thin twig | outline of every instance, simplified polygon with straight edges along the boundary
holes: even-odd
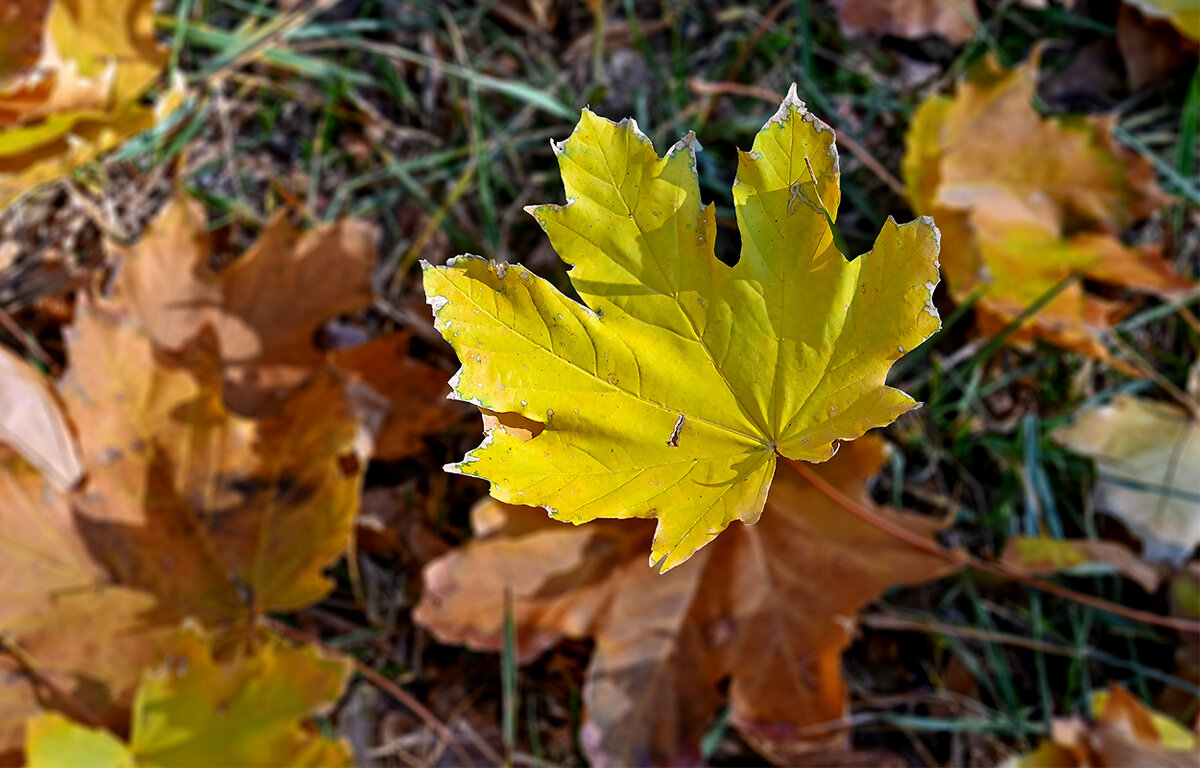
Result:
[[[0,327],[2,327],[12,335],[25,347],[27,351],[49,370],[53,370],[54,362],[42,348],[35,337],[24,330],[6,310],[0,307]]]
[[[35,660],[15,643],[7,633],[0,633],[0,653],[7,651],[38,684],[43,686],[64,703],[76,720],[91,726],[103,728],[105,723],[100,716],[71,692],[64,689],[48,676],[41,672]]]
[[[801,462],[795,465],[799,473],[827,498],[859,519],[896,538],[936,557],[1026,585],[1102,611],[1143,623],[1200,635],[1200,622],[1166,616],[1131,608],[1020,573],[1000,564],[980,560],[960,550],[947,550],[935,542],[882,518],[871,510],[858,503],[827,482],[808,466]]]
[[[353,665],[356,671],[375,686],[389,694],[416,715],[442,739],[464,766],[472,765],[473,761],[458,743],[448,727],[417,699],[392,681],[355,657],[344,653],[301,631],[271,619],[267,619],[266,623],[275,631],[297,642],[315,646],[327,653],[347,660]],[[494,764],[498,764],[499,756],[495,755]],[[493,760],[493,756],[484,755],[486,759]]]

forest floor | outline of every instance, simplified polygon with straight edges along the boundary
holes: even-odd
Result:
[[[23,334],[4,331],[4,341],[55,373],[68,367],[63,335],[74,311],[72,291],[95,284],[114,264],[104,241],[136,242],[178,184],[203,204],[219,243],[214,269],[248,248],[281,209],[309,228],[350,216],[378,227],[379,258],[370,275],[372,303],[323,325],[317,343],[330,351],[402,330],[412,333],[408,356],[449,376],[459,363],[434,326],[421,283],[421,259],[437,266],[462,253],[521,264],[570,293],[568,271],[525,206],[564,201],[551,142],[568,138],[584,106],[613,121],[632,116],[660,153],[694,130],[701,195],[716,206],[718,258],[736,261],[739,245],[731,184],[738,158],[793,83],[811,111],[838,131],[842,200],[836,223],[850,255],[868,252],[886,218],[915,219],[905,158],[915,111],[991,60],[1009,69],[1040,55],[1035,105],[1044,115],[1111,115],[1114,136],[1150,167],[1170,199],[1148,215],[1109,228],[1125,242],[1158,246],[1171,270],[1194,281],[1200,237],[1196,145],[1200,95],[1195,44],[1160,22],[1132,21],[1123,2],[1032,3],[984,0],[966,33],[855,28],[830,3],[793,0],[774,3],[516,0],[485,2],[180,0],[159,16],[159,33],[171,46],[168,78],[183,77],[190,94],[174,118],[63,184],[27,197],[0,217],[0,232],[20,244],[7,258],[0,302]],[[1158,578],[1139,585],[1124,566],[1098,560],[1045,578],[1068,589],[1057,594],[974,567],[885,592],[863,609],[841,665],[848,698],[849,747],[784,760],[814,764],[991,765],[1035,748],[1057,719],[1088,711],[1093,691],[1117,684],[1183,724],[1197,721],[1200,678],[1195,635],[1138,620],[1139,613],[1186,617],[1180,594],[1199,577],[1194,541],[1163,566],[1139,532],[1103,507],[1095,463],[1061,437],[1082,411],[1131,395],[1170,403],[1196,393],[1197,300],[1147,296],[1075,276],[1072,282],[1125,307],[1105,332],[1108,359],[1021,336],[1015,323],[986,325],[973,302],[942,282],[935,295],[942,330],[894,366],[888,382],[924,404],[880,432],[890,452],[868,486],[873,502],[947,521],[937,540],[994,563],[1014,536],[1101,540],[1121,546]],[[587,762],[584,689],[596,644],[586,636],[547,641],[545,651],[520,660],[511,641],[491,653],[442,642],[413,618],[427,565],[471,540],[471,508],[488,494],[484,481],[443,472],[481,440],[480,414],[465,405],[440,421],[408,456],[371,462],[365,474],[355,550],[335,571],[336,587],[322,602],[275,619],[299,637],[318,640],[404,688],[403,701],[361,674],[321,727],[348,738],[359,762],[386,765],[520,764],[571,765]],[[760,764],[773,756],[743,735],[728,704],[714,713],[694,754],[712,765]],[[1139,60],[1126,42],[1138,33],[1163,44],[1162,62]]]

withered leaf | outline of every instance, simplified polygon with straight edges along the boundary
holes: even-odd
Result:
[[[275,216],[250,250],[218,273],[209,266],[213,248],[203,207],[180,190],[136,244],[130,247],[112,246],[125,262],[118,278],[120,293],[159,347],[179,351],[208,324],[215,332],[227,387],[226,401],[235,412],[248,416],[271,409],[277,401],[324,362],[324,353],[315,346],[312,336],[329,318],[369,306],[372,300],[370,277],[376,258],[377,229],[364,222],[346,219],[305,232],[292,225],[283,211]]]
[[[782,759],[843,743],[847,700],[839,664],[859,610],[890,585],[932,579],[953,569],[952,562],[915,550],[841,510],[800,476],[789,462],[781,462],[761,520],[753,526],[739,525],[674,570],[660,575],[647,566],[643,553],[655,525],[640,521],[598,521],[570,528],[547,519],[541,511],[486,501],[475,509],[473,524],[481,537],[431,564],[426,571],[426,590],[414,617],[442,640],[489,651],[501,648],[505,590],[512,592],[520,658],[529,660],[563,637],[592,637],[596,644],[584,690],[586,716],[580,738],[593,765],[658,764],[696,758],[700,738],[721,705],[720,682],[728,678],[732,722],[758,749]],[[833,459],[813,470],[858,503],[874,508],[863,482],[883,463],[883,443],[871,435],[844,446]],[[927,537],[938,527],[931,520],[876,507],[875,514]]]
[[[1196,287],[1173,271],[1157,247],[1131,248],[1117,239],[1121,231],[1158,209],[1166,200],[1154,181],[1151,163],[1115,142],[1111,118],[1043,117],[1032,106],[1038,63],[1036,58],[1013,70],[1005,70],[988,58],[977,64],[959,85],[953,98],[936,96],[925,101],[913,116],[904,168],[910,198],[917,211],[934,216],[942,233],[941,265],[953,296],[962,301],[978,289],[982,292],[976,307],[982,331],[994,333],[1074,273],[1137,292],[1177,298]],[[1100,336],[1130,305],[1103,299],[1072,283],[1017,331],[1016,340],[1038,338],[1103,359],[1110,359]]]
[[[465,409],[458,402],[447,400],[449,375],[442,369],[419,360],[409,354],[411,333],[399,332],[377,338],[364,344],[334,352],[332,362],[338,369],[354,374],[389,403],[379,432],[375,438],[372,456],[384,460],[400,459],[420,452],[423,448],[422,437],[445,430],[461,417]]]
[[[8,764],[22,745],[24,719],[46,707],[65,707],[54,689],[72,696],[113,727],[125,721],[130,697],[144,665],[155,662],[171,632],[170,624],[159,615],[152,595],[112,583],[107,571],[92,557],[88,544],[78,529],[66,497],[54,489],[33,467],[0,445],[0,552],[0,637],[13,653],[0,653],[0,764]],[[34,676],[17,659],[28,658],[37,668]]]
[[[980,21],[974,0],[834,0],[840,28],[848,35],[869,33],[880,36],[887,35],[905,38],[916,38],[936,34],[955,44],[961,44],[973,39]]]
[[[211,335],[202,335],[177,357],[158,352],[127,316],[84,306],[67,338],[71,366],[62,386],[64,401],[80,429],[81,446],[91,471],[89,482],[77,493],[78,524],[93,553],[122,583],[138,586],[208,623],[231,622],[268,611],[294,609],[320,599],[330,589],[322,570],[342,555],[349,544],[365,460],[358,454],[356,420],[344,396],[341,377],[324,370],[294,391],[276,414],[253,421],[231,415],[221,402],[220,373]]]

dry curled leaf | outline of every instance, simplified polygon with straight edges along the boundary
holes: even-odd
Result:
[[[545,427],[529,442],[497,427],[452,470],[490,480],[492,496],[502,501],[545,506],[561,521],[580,523],[601,517],[658,518],[650,559],[667,571],[685,561],[735,520],[753,524],[761,514],[778,458],[826,461],[839,443],[889,423],[917,403],[884,381],[892,364],[931,335],[941,324],[931,298],[937,279],[938,232],[930,220],[884,224],[872,251],[850,261],[836,248],[831,225],[840,201],[838,160],[832,131],[808,112],[793,89],[740,158],[733,194],[743,247],[732,268],[715,258],[716,210],[701,203],[692,134],[661,157],[631,119],[615,124],[586,110],[570,139],[554,145],[569,203],[530,208],[570,270],[569,279],[585,303],[576,302],[525,268],[465,256],[444,267],[425,266],[425,287],[439,330],[455,349],[463,366],[453,379],[455,397],[498,413],[516,413]]]
[[[519,658],[529,660],[563,637],[593,638],[596,644],[584,690],[585,718],[580,738],[592,765],[674,764],[696,759],[700,738],[722,705],[722,682],[727,681],[733,723],[759,750],[787,762],[807,752],[844,745],[845,686],[840,671],[840,655],[850,641],[857,611],[891,585],[931,579],[950,571],[955,563],[900,542],[842,510],[801,477],[790,462],[781,462],[761,520],[753,526],[738,525],[680,566],[661,576],[648,567],[642,554],[654,530],[649,522],[598,521],[577,527],[559,526],[537,510],[485,501],[472,512],[478,538],[426,568],[426,589],[414,617],[441,640],[493,651],[503,646],[504,593],[511,589]],[[938,526],[931,520],[873,506],[863,484],[883,462],[883,443],[869,435],[844,447],[831,461],[813,468],[823,479],[888,522],[930,538]]]
[[[904,169],[911,202],[918,212],[934,216],[942,233],[942,268],[953,296],[961,301],[980,290],[976,308],[982,331],[996,332],[1070,276],[1078,272],[1091,279],[1134,291],[1176,299],[1196,287],[1173,271],[1157,247],[1131,247],[1118,240],[1118,233],[1161,207],[1166,200],[1154,181],[1150,162],[1116,143],[1110,118],[1042,117],[1031,106],[1037,72],[1037,58],[1014,70],[1004,70],[989,58],[979,62],[959,85],[953,97],[932,96],[919,107],[910,126]],[[1106,300],[1089,292],[1078,281],[1067,286],[1017,332],[1015,339],[1039,338],[1104,359],[1109,358],[1100,336],[1126,309],[1128,302]]]

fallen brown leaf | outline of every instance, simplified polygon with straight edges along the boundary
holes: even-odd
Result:
[[[912,39],[930,35],[940,35],[953,44],[961,44],[973,39],[980,21],[974,0],[834,0],[840,26],[843,32],[849,36],[866,33]]]
[[[323,371],[296,389],[273,415],[252,421],[231,415],[221,402],[220,373],[211,335],[202,335],[176,357],[157,351],[129,317],[84,306],[67,338],[71,366],[61,386],[66,405],[79,430],[90,481],[76,493],[77,524],[95,559],[105,564],[120,583],[144,588],[181,613],[194,615],[211,625],[240,621],[269,611],[294,609],[319,600],[331,586],[322,571],[349,547],[366,459],[358,451],[357,422],[343,394],[344,382],[334,372]]]
[[[851,639],[857,611],[891,585],[935,578],[953,568],[946,561],[901,543],[841,510],[781,461],[762,519],[754,526],[739,526],[677,568],[661,576],[648,566],[643,552],[655,529],[652,522],[599,521],[572,528],[548,519],[543,511],[484,501],[473,512],[473,526],[481,537],[431,564],[426,571],[426,591],[413,616],[443,641],[494,651],[502,646],[505,592],[512,591],[519,657],[528,661],[564,637],[593,637],[596,644],[584,690],[586,713],[580,739],[593,765],[663,764],[697,760],[699,739],[722,703],[721,682],[726,679],[733,723],[762,753],[786,762],[816,750],[836,749],[845,744],[846,692],[840,669],[840,655]],[[863,484],[884,459],[883,442],[870,436],[845,445],[833,460],[813,467],[823,478],[889,522],[930,537],[938,526],[930,520],[873,506]]]
[[[49,707],[83,716],[74,710],[77,702],[112,727],[127,721],[129,699],[145,666],[155,662],[173,628],[156,614],[156,603],[152,595],[112,583],[108,572],[96,561],[77,526],[66,497],[54,489],[33,467],[0,445],[0,498],[5,499],[0,515],[0,593],[0,642],[9,652],[0,654],[0,765],[12,762],[23,744],[25,718]]]
[[[1171,24],[1182,34],[1194,41],[1200,41],[1200,7],[1189,0],[1125,0],[1126,4],[1133,6],[1150,19],[1167,21]]]
[[[277,214],[250,250],[218,273],[210,268],[212,244],[202,206],[179,191],[133,247],[111,246],[125,261],[118,279],[120,292],[156,344],[167,350],[180,350],[208,324],[215,332],[226,383],[226,401],[235,412],[248,416],[266,412],[325,361],[325,354],[314,345],[313,335],[330,318],[369,306],[372,300],[370,273],[376,261],[376,228],[363,222],[345,219],[304,233],[291,224],[284,213]]]
[[[1127,0],[1119,9],[1116,27],[1116,43],[1124,63],[1129,85],[1133,90],[1139,90],[1160,81],[1193,61],[1200,50],[1200,28],[1189,38],[1183,31],[1187,23],[1181,18],[1178,24],[1161,16],[1153,16],[1144,12],[1143,7],[1152,6],[1151,2],[1131,2]],[[1200,8],[1193,12],[1194,23],[1200,27]],[[1179,11],[1187,12],[1182,6]]]
[[[449,375],[443,370],[414,358],[409,353],[411,333],[401,332],[377,338],[367,343],[334,352],[331,359],[337,368],[357,376],[376,393],[387,399],[390,404],[380,430],[376,435],[373,457],[386,460],[400,459],[420,452],[424,447],[422,437],[445,430],[463,416],[465,410],[458,402],[447,400]]]

